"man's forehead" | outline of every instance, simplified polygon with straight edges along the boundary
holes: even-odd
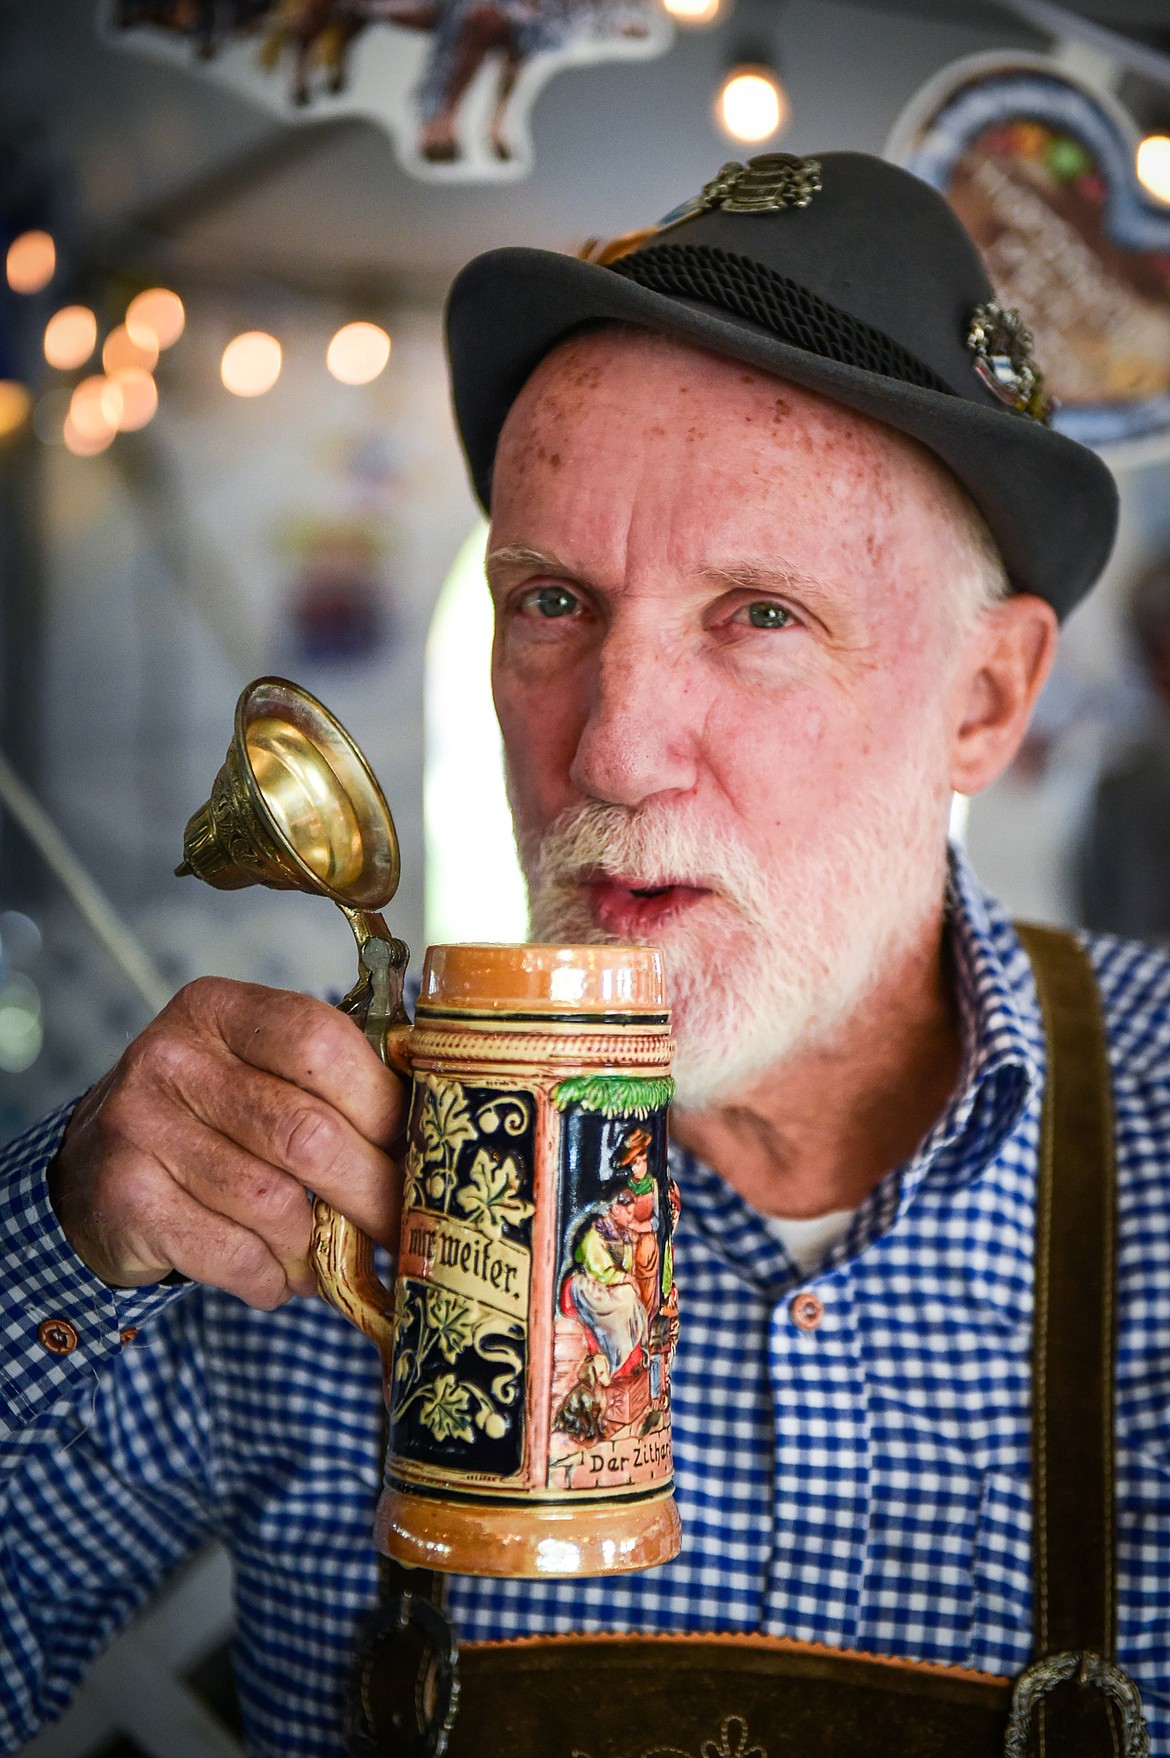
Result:
[[[646,533],[704,547],[725,527],[763,555],[774,554],[770,531],[793,567],[818,577],[825,554],[803,554],[809,524],[831,527],[843,544],[868,542],[870,568],[877,563],[877,549],[900,525],[905,542],[932,548],[932,536],[949,543],[967,499],[944,466],[914,440],[826,398],[762,370],[632,326],[595,326],[563,342],[538,365],[513,406],[499,446],[493,504],[493,547],[519,545],[559,551],[567,530],[596,537],[598,520],[621,526],[620,502]],[[795,552],[785,532],[797,531]]]
[[[859,427],[887,432],[881,425],[769,372],[675,338],[627,324],[590,325],[563,340],[539,362],[511,408],[508,419],[535,417],[551,410],[562,416],[567,409],[584,409],[599,399],[627,393],[647,378],[670,383],[679,394],[704,396],[714,404],[744,402],[750,394],[782,399],[789,407],[826,411],[831,419],[857,423]]]
[[[872,418],[760,368],[633,325],[592,325],[561,342],[538,364],[512,406],[503,429],[497,459],[497,474],[521,463],[526,472],[535,462],[549,463],[555,472],[564,455],[545,449],[551,427],[569,445],[576,431],[583,434],[618,420],[668,444],[688,441],[699,451],[718,433],[723,444],[737,441],[756,451],[761,441],[776,449],[802,448],[832,454],[840,467],[855,460],[869,472],[892,473],[937,486],[951,500],[958,489],[946,468],[920,443]]]

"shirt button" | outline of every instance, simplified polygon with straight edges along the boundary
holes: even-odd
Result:
[[[136,1338],[138,1334],[138,1327],[129,1327],[120,1331],[119,1336],[120,1345],[125,1346],[131,1344]]]
[[[38,1328],[38,1338],[42,1346],[50,1352],[59,1355],[65,1355],[72,1352],[78,1345],[79,1338],[76,1329],[67,1321],[60,1318],[51,1318],[42,1322]]]
[[[824,1306],[819,1297],[811,1291],[803,1291],[795,1296],[790,1303],[790,1315],[795,1325],[802,1330],[807,1331],[815,1330],[821,1322],[824,1315]]]

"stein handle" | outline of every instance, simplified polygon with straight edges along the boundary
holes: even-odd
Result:
[[[394,1332],[393,1293],[375,1273],[373,1241],[356,1225],[321,1197],[314,1197],[310,1260],[321,1296],[376,1344],[388,1373]],[[403,977],[409,954],[405,944],[391,935],[381,915],[343,907],[358,942],[360,973],[358,982],[338,1007],[355,1020],[382,1060],[408,1083],[411,1073],[406,1039],[410,1028],[402,1000]]]

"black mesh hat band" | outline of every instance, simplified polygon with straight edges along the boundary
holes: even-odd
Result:
[[[816,356],[950,396],[956,394],[935,372],[879,330],[847,314],[794,281],[752,259],[711,246],[662,245],[643,247],[605,266],[611,271],[655,292],[696,301],[746,319],[772,332],[780,340]]]

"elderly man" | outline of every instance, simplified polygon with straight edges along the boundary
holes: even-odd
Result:
[[[658,942],[668,950],[678,1051],[673,1171],[684,1195],[675,1253],[684,1304],[672,1403],[684,1550],[669,1566],[597,1581],[448,1580],[428,1624],[432,1672],[394,1689],[398,1609],[370,1637],[351,1714],[352,1750],[639,1758],[643,1752],[935,1754],[1027,1750],[1047,1712],[1050,1753],[1142,1751],[1136,1677],[1156,1750],[1170,1752],[1170,1467],[1164,1345],[1170,1316],[1170,966],[1162,955],[1111,941],[1080,950],[1041,933],[1022,940],[946,842],[951,794],[985,788],[1012,759],[1053,656],[1059,618],[1091,584],[1110,550],[1116,505],[1104,466],[1044,426],[1044,393],[1019,325],[998,309],[976,254],[942,200],[904,173],[858,154],[730,166],[660,227],[586,262],[525,250],[492,253],[459,278],[449,316],[456,408],[478,489],[490,506],[495,690],[536,937]],[[309,1294],[307,1187],[392,1244],[399,1091],[351,1023],[313,1000],[215,980],[186,988],[89,1096],[9,1150],[4,1181],[3,1362],[9,1388],[0,1721],[10,1751],[64,1704],[97,1648],[208,1531],[234,1548],[240,1617],[235,1664],[252,1753],[336,1754],[357,1624],[380,1590],[368,1535],[379,1465],[378,1361],[362,1339]],[[465,1645],[462,1704],[451,1728],[438,1711],[451,1628]],[[1114,1159],[1121,1240],[1112,1250]]]

